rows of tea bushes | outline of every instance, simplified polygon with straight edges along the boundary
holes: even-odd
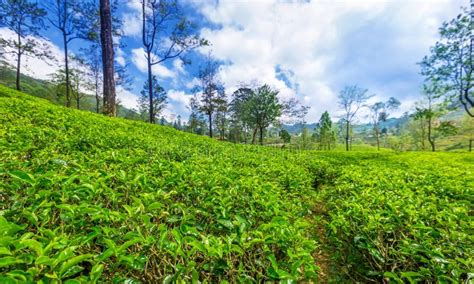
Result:
[[[165,127],[103,116],[56,106],[42,100],[0,86],[0,283],[32,282],[55,283],[104,282],[122,283],[191,282],[256,282],[286,280],[317,282],[322,279],[335,281],[460,282],[472,277],[473,266],[472,209],[474,156],[469,154],[405,154],[365,152],[355,153],[291,152],[265,147],[231,144],[185,133]]]
[[[146,123],[107,118],[103,116],[64,108],[0,87],[0,282],[29,281],[64,281],[68,283],[96,281],[117,282],[232,281],[257,281],[283,279],[317,279],[318,268],[313,255],[318,246],[311,233],[313,227],[308,218],[313,198],[312,179],[308,169],[300,166],[295,155],[283,155],[277,150],[258,147],[236,146]]]
[[[329,216],[327,225],[328,245],[334,249],[333,258],[339,269],[354,281],[389,281],[395,283],[433,282],[452,283],[466,282],[474,277],[474,221],[472,217],[474,190],[474,155],[456,155],[443,153],[431,154],[408,153],[401,155],[383,155],[368,159],[359,154],[341,158],[335,163],[347,163],[344,167],[325,169],[330,173],[337,173],[333,184],[320,193]]]

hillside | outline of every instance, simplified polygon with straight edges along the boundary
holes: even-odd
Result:
[[[58,95],[56,89],[55,85],[48,81],[35,78],[22,74],[21,75],[22,91],[27,94],[46,99],[49,101],[59,105],[65,105],[65,100],[64,95]],[[15,71],[5,66],[0,66],[0,83],[11,88],[15,88],[15,78],[16,74]],[[85,96],[81,99],[80,108],[91,112],[96,112],[96,101],[94,96],[90,95],[83,95]],[[138,120],[139,118],[138,114],[133,110],[120,105],[119,104],[117,111],[117,116],[126,118]],[[76,106],[74,102],[72,107]]]
[[[85,282],[257,282],[282,280],[350,282],[390,281],[465,282],[474,268],[472,236],[471,199],[474,193],[474,155],[469,153],[406,153],[382,152],[335,153],[316,151],[291,152],[265,147],[232,144],[178,131],[171,128],[65,108],[41,99],[0,86],[0,283],[41,281],[74,283]]]

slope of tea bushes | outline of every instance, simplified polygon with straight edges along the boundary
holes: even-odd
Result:
[[[324,201],[328,215],[327,240],[335,252],[332,256],[341,266],[337,268],[347,273],[351,280],[366,281],[384,278],[395,283],[432,282],[451,283],[466,282],[474,277],[474,222],[473,218],[474,182],[474,155],[455,155],[443,153],[429,154],[408,153],[403,155],[386,155],[373,159],[362,159],[359,154],[358,161],[351,161],[346,157],[346,166],[332,170],[337,175],[332,186],[325,188],[320,198]],[[343,158],[333,163],[344,163]],[[332,172],[330,166],[326,170]]]
[[[473,276],[473,237],[474,154],[368,152],[338,153],[310,151],[295,153],[264,147],[229,144],[181,132],[165,127],[103,116],[56,106],[45,101],[0,86],[0,283],[34,282],[53,283],[108,282],[116,283],[197,282],[260,282],[277,280],[355,282],[465,282]]]
[[[42,100],[0,87],[0,237],[0,282],[15,281],[51,281],[55,280],[84,281],[142,281],[146,282],[169,281],[257,281],[277,279],[316,279],[318,270],[313,255],[317,245],[311,234],[312,227],[306,217],[310,212],[312,188],[312,179],[308,169],[301,167],[294,157],[267,148],[236,146],[146,123],[107,118],[102,116],[55,106]]]

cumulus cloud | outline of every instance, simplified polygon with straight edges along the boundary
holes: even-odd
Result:
[[[190,115],[190,111],[188,107],[192,96],[183,91],[172,89],[167,92],[168,100],[168,104],[163,112],[163,114],[166,119],[171,121],[175,119],[178,114],[182,116],[182,121],[186,121]]]
[[[143,73],[147,73],[147,63],[145,55],[145,50],[142,48],[136,48],[138,49],[133,49],[131,50],[132,62],[137,68],[137,69]],[[152,65],[152,70],[153,74],[157,76],[159,78],[176,78],[176,73],[169,69],[163,64]]]
[[[138,108],[138,104],[137,101],[138,97],[133,93],[119,86],[118,88],[117,86],[116,93],[117,97],[121,104],[127,108],[136,110]]]
[[[51,42],[45,39],[39,38],[35,39],[40,42],[40,44],[47,46],[50,53],[54,60],[46,60],[35,57],[23,56],[21,67],[22,74],[24,74],[36,78],[44,80],[50,79],[50,74],[55,73],[58,69],[62,67],[64,63],[63,56],[63,51],[58,47]],[[16,34],[12,31],[7,28],[0,28],[0,37],[4,39],[16,39]],[[16,57],[10,53],[5,54],[7,62],[13,66],[16,66]],[[6,51],[9,52],[8,48]]]
[[[377,95],[377,99],[382,100],[392,96],[408,102],[419,94],[419,87],[422,81],[416,64],[437,39],[437,29],[444,20],[448,20],[456,15],[464,1],[457,0],[413,1],[370,0],[366,1],[299,1],[291,3],[266,0],[264,1],[221,1],[214,3],[197,1],[193,3],[209,21],[220,28],[203,28],[200,35],[209,40],[215,57],[228,63],[220,68],[220,75],[227,89],[232,91],[241,82],[248,82],[255,79],[278,88],[283,97],[294,97],[312,107],[307,117],[308,121],[316,121],[324,110],[328,110],[334,116],[338,113],[337,104],[337,94],[346,84],[359,84]],[[208,48],[201,48],[201,53],[207,54]],[[411,108],[407,103],[402,110]]]

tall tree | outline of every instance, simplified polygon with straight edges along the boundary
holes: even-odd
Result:
[[[213,119],[218,107],[222,104],[222,100],[224,89],[218,77],[218,66],[217,62],[213,61],[209,55],[204,65],[200,68],[198,77],[200,82],[200,86],[194,90],[199,95],[194,98],[192,103],[197,104],[198,108],[200,112],[205,114],[208,120],[209,135],[212,139],[213,135]]]
[[[351,137],[350,132],[351,125],[355,118],[357,113],[372,96],[367,94],[369,90],[363,89],[355,85],[352,86],[346,86],[340,93],[338,97],[338,101],[339,105],[344,111],[344,117],[343,117],[345,125],[345,137],[346,151],[349,151],[349,146]]]
[[[82,54],[80,58],[83,64],[87,66],[86,71],[85,77],[87,78],[87,89],[93,92],[96,102],[96,112],[100,113],[101,102],[102,98],[102,93],[101,89],[102,83],[102,59],[101,55],[100,44],[94,43],[89,46],[89,47],[82,50]]]
[[[51,58],[47,44],[39,40],[40,36],[39,31],[45,27],[43,18],[45,17],[46,11],[38,6],[38,4],[27,0],[0,0],[0,27],[6,27],[15,33],[16,38],[7,39],[1,38],[0,43],[5,53],[12,53],[16,58],[16,89],[21,90],[20,76],[21,74],[21,65],[23,56],[30,56],[40,58]]]
[[[282,115],[283,104],[278,100],[278,91],[274,89],[267,85],[263,85],[253,92],[254,96],[253,94],[249,103],[250,105],[250,117],[259,131],[260,136],[259,139],[260,144],[263,145],[264,131]]]
[[[206,123],[204,118],[202,114],[199,109],[199,102],[197,96],[195,95],[196,96],[191,99],[190,105],[187,107],[190,109],[191,113],[189,118],[188,121],[187,129],[189,132],[201,135],[204,135],[206,130]]]
[[[223,140],[225,139],[225,135],[228,124],[228,116],[229,104],[227,100],[227,96],[224,91],[219,91],[216,99],[216,103],[215,120],[216,128],[219,134],[219,139]]]
[[[232,94],[232,98],[229,105],[230,116],[231,126],[232,140],[235,142],[241,142],[242,140],[247,144],[248,137],[248,133],[255,128],[250,118],[250,105],[248,102],[253,95],[252,87],[248,86],[242,86]],[[256,133],[254,130],[254,138]]]
[[[389,117],[390,114],[389,111],[397,109],[400,105],[400,102],[396,98],[392,97],[388,101],[384,102],[377,102],[370,106],[370,117],[373,129],[373,132],[376,139],[377,145],[377,149],[380,150],[380,138],[383,131],[381,128],[381,123],[386,121]]]
[[[155,116],[153,106],[153,87],[152,83],[153,73],[152,67],[173,58],[178,58],[189,50],[208,43],[204,40],[200,39],[197,35],[194,25],[186,19],[176,0],[140,0],[142,8],[142,41],[145,51],[145,55],[147,63],[148,80],[149,84],[148,88],[149,96],[149,122],[154,123]]]
[[[433,152],[436,150],[436,140],[441,137],[449,136],[456,132],[456,128],[452,122],[446,121],[440,121],[441,116],[447,112],[446,103],[440,102],[438,100],[445,92],[445,88],[436,81],[432,81],[424,85],[423,88],[424,100],[420,102],[418,107],[416,107],[416,111],[414,115],[414,120],[426,121],[426,129],[427,127],[426,137],[430,145]]]
[[[83,13],[85,12],[81,3],[81,1],[75,0],[50,0],[45,2],[44,6],[48,11],[49,15],[48,19],[52,26],[58,29],[61,33],[64,52],[65,85],[67,105],[69,108],[71,104],[71,97],[70,92],[71,86],[69,60],[69,44],[74,40],[80,38],[87,38],[87,30],[90,24],[85,21],[89,17],[84,17]]]
[[[322,115],[319,121],[316,126],[315,131],[315,135],[319,142],[320,148],[322,149],[331,150],[331,146],[335,144],[336,140],[335,133],[332,126],[332,122],[329,114],[326,110]]]
[[[156,77],[154,75],[153,80],[153,102],[154,106],[153,106],[155,118],[153,119],[156,120],[160,116],[162,111],[165,107],[167,103],[167,93],[162,86],[160,86]],[[142,90],[138,99],[138,110],[140,115],[143,120],[148,121],[149,117],[148,93],[149,82],[145,82]]]
[[[114,49],[112,35],[113,30],[112,23],[112,19],[110,1],[108,0],[100,0],[100,32],[102,55],[103,79],[103,113],[110,116],[116,116],[116,99],[114,63]]]
[[[462,13],[452,20],[444,23],[439,30],[440,34],[440,39],[431,49],[431,55],[425,56],[420,64],[422,68],[422,74],[431,80],[436,80],[442,82],[448,87],[447,98],[450,99],[457,97],[460,104],[462,105],[469,116],[474,117],[474,38],[474,1],[471,1],[471,10],[463,9]]]

